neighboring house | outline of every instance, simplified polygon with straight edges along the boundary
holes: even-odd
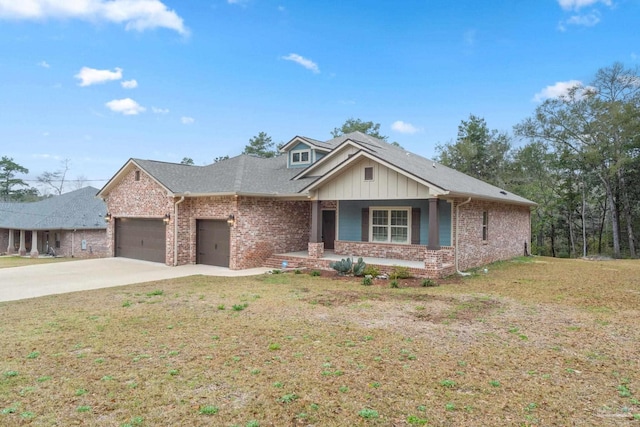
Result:
[[[40,254],[47,254],[52,250],[56,256],[63,256],[85,258],[110,256],[109,248],[106,239],[106,224],[104,218],[106,211],[106,204],[96,196],[97,189],[93,187],[85,187],[78,190],[51,197],[37,202],[23,203],[0,202],[0,253],[27,255],[36,257]]]
[[[200,263],[243,269],[265,265],[273,255],[304,251],[307,256],[297,264],[310,267],[328,266],[324,251],[346,256],[376,257],[418,262],[420,267],[413,273],[431,277],[442,277],[455,272],[523,254],[530,242],[530,201],[360,132],[354,132],[324,142],[296,136],[281,149],[282,155],[268,159],[242,155],[206,166],[192,166],[131,158],[97,194],[107,202],[110,221],[107,232],[111,255],[144,259],[173,265]]]

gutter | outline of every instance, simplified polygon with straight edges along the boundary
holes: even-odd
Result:
[[[456,229],[455,248],[454,252],[456,273],[462,276],[470,276],[472,273],[463,272],[459,270],[459,257],[458,253],[459,243],[459,235],[460,231],[459,226],[459,210],[460,206],[462,206],[471,202],[471,196],[467,200],[461,203],[456,206]]]
[[[174,260],[173,265],[177,267],[178,259],[177,261],[178,251],[178,205],[184,201],[186,196],[182,196],[180,200],[177,201],[174,205]]]

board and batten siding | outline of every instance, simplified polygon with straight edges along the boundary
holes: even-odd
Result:
[[[382,200],[405,199],[426,199],[430,197],[429,188],[387,167],[369,159],[362,159],[328,182],[323,184],[318,191],[318,197],[322,200]],[[373,167],[373,180],[365,181],[364,176],[365,167]]]
[[[338,201],[338,240],[343,241],[361,241],[362,235],[362,209],[367,208],[371,209],[377,206],[384,207],[410,207],[413,209],[420,208],[420,245],[427,245],[428,241],[429,209],[429,200],[422,200],[411,199],[407,200],[374,200]],[[452,213],[451,204],[445,200],[440,200],[438,209],[439,225],[439,238],[441,246],[451,246],[452,226]]]
[[[325,159],[326,163],[319,165],[317,169],[313,171],[312,175],[317,176],[322,176],[324,175],[343,162],[351,155],[355,154],[359,149],[351,145],[347,145],[334,152],[331,153],[331,158]]]

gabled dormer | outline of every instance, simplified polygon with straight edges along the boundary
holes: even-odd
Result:
[[[331,151],[331,147],[323,142],[304,137],[296,136],[279,150],[287,156],[287,168],[305,168],[315,163]]]

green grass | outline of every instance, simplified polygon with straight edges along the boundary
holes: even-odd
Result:
[[[391,290],[388,281],[376,281],[370,286],[362,286],[360,278],[334,280],[289,272],[276,275],[230,278],[199,276],[19,301],[0,303],[0,329],[4,335],[0,349],[0,425],[92,425],[135,426],[178,425],[263,426],[276,425],[359,426],[414,425],[496,426],[501,425],[566,425],[568,417],[577,425],[617,425],[637,422],[640,375],[630,355],[640,353],[640,312],[640,261],[593,262],[536,258],[532,261],[505,262],[492,267],[489,275],[440,281],[438,287],[406,286]],[[276,276],[277,283],[264,279]]]

